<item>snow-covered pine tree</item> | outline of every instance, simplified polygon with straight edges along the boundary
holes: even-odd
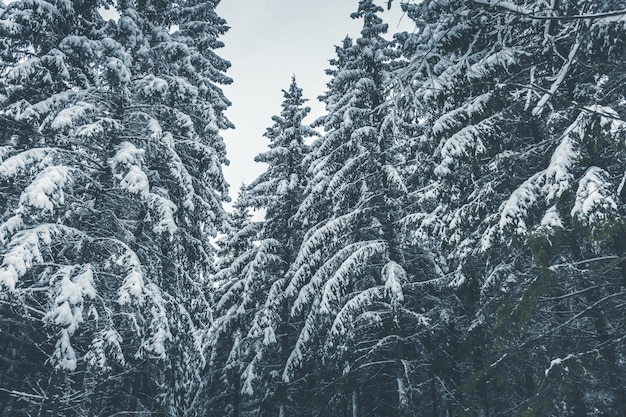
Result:
[[[317,131],[305,124],[304,120],[310,112],[294,75],[288,89],[283,91],[284,98],[280,115],[272,116],[273,125],[268,128],[264,135],[269,141],[269,150],[258,155],[254,160],[268,165],[267,169],[250,185],[246,200],[251,206],[266,211],[261,237],[265,240],[273,240],[280,244],[276,249],[280,263],[267,270],[268,274],[266,278],[268,292],[261,308],[255,315],[247,341],[254,349],[246,370],[246,381],[250,389],[254,389],[255,381],[248,371],[262,373],[266,378],[265,384],[252,395],[258,398],[264,398],[261,408],[261,412],[273,414],[276,409],[279,416],[300,415],[294,398],[297,387],[282,380],[281,376],[294,342],[294,330],[296,326],[290,316],[290,301],[285,295],[287,271],[295,259],[304,235],[304,228],[296,215],[300,206],[308,179],[305,161],[309,153],[308,141],[320,135]]]
[[[529,337],[524,340],[526,346],[548,345],[545,357],[535,369],[536,379],[542,381],[539,399],[530,402],[530,408],[541,414],[552,412],[559,414],[617,416],[625,412],[626,393],[623,362],[619,358],[626,347],[623,336],[626,331],[623,321],[626,277],[624,260],[626,201],[623,192],[626,153],[623,144],[626,137],[626,89],[623,84],[626,40],[626,26],[624,22],[624,2],[612,1],[593,3],[582,1],[533,2],[526,7],[554,17],[535,25],[536,50],[542,52],[541,61],[534,64],[526,82],[533,85],[535,91],[528,102],[526,115],[539,124],[544,157],[517,181],[498,213],[498,224],[493,226],[507,242],[511,234],[531,251],[539,269],[531,280],[516,288],[517,302],[508,301],[509,308],[504,308],[501,317],[508,314],[518,319],[528,316]],[[566,16],[579,16],[570,20]]]
[[[245,196],[248,186],[245,184],[241,184],[236,201],[234,202],[232,212],[228,213],[228,222],[224,235],[220,236],[216,243],[218,250],[216,254],[216,260],[215,267],[216,271],[222,271],[233,267],[235,260],[248,251],[254,246],[258,233],[258,222],[252,220],[253,215],[250,207],[245,204]],[[223,289],[226,282],[226,278],[222,279],[223,273],[218,273],[211,275],[212,286]]]
[[[254,311],[250,304],[255,298],[253,292],[255,281],[261,278],[255,274],[255,258],[259,259],[255,244],[258,239],[260,222],[252,220],[249,207],[244,203],[247,186],[242,185],[232,211],[229,215],[229,224],[226,233],[217,242],[218,249],[216,271],[212,278],[213,297],[216,301],[213,306],[214,319],[208,332],[208,344],[210,356],[205,377],[209,384],[209,394],[203,407],[207,415],[239,417],[246,406],[242,400],[241,377],[244,367],[240,349],[242,340],[248,330]]]
[[[310,225],[295,262],[291,265],[286,296],[294,298],[291,309],[292,316],[302,318],[299,334],[283,374],[284,381],[297,380],[314,362],[317,371],[305,374],[315,388],[311,409],[324,415],[404,415],[410,409],[411,371],[406,365],[416,351],[408,348],[410,338],[422,330],[407,332],[410,327],[424,329],[428,322],[425,312],[408,311],[407,305],[420,306],[406,285],[426,279],[432,265],[427,255],[402,234],[398,226],[406,193],[403,171],[408,140],[405,125],[391,107],[393,73],[403,66],[394,43],[383,38],[387,26],[378,15],[383,9],[369,0],[362,0],[352,17],[364,21],[361,36],[354,42],[347,37],[331,62],[329,90],[322,98],[329,113],[320,120],[326,132],[315,144],[309,161],[311,180],[298,216]]]
[[[243,362],[244,366],[239,375],[234,376],[245,396],[245,409],[264,415],[295,415],[293,401],[290,397],[293,390],[280,377],[292,345],[293,333],[288,301],[284,294],[287,270],[294,260],[304,234],[302,226],[295,215],[301,203],[307,179],[303,162],[309,151],[308,140],[319,135],[316,131],[302,122],[310,111],[294,76],[288,89],[283,91],[284,98],[280,115],[272,116],[273,124],[264,135],[270,141],[269,150],[258,155],[255,161],[267,164],[267,169],[247,187],[246,193],[242,194],[240,204],[263,211],[265,218],[259,225],[255,245],[235,258],[218,273],[219,280],[229,284],[218,304],[215,332],[224,333],[237,319],[240,338],[233,338],[232,347],[226,347],[230,353],[224,369],[237,369]],[[234,416],[242,408],[240,404],[233,404]],[[247,328],[241,326],[242,321]]]
[[[458,407],[487,415],[517,411],[521,413],[583,415],[594,409],[619,415],[624,386],[614,352],[623,351],[623,327],[616,319],[624,292],[617,289],[622,281],[623,202],[620,198],[624,154],[619,144],[623,139],[624,91],[618,81],[621,72],[610,62],[623,63],[619,50],[624,44],[623,4],[555,1],[495,2],[477,1],[426,1],[405,7],[420,30],[410,42],[412,62],[403,78],[417,106],[416,121],[427,129],[422,142],[438,144],[432,156],[437,165],[425,173],[431,183],[423,188],[420,234],[440,242],[449,267],[450,284],[463,303],[453,317],[458,346],[454,356],[459,374],[451,376],[448,387],[459,386],[448,409]],[[588,337],[573,336],[583,328]],[[571,366],[561,367],[566,357]],[[600,358],[591,358],[597,350]]]
[[[0,167],[2,216],[0,230],[2,309],[3,326],[2,377],[3,415],[33,414],[50,415],[64,414],[88,402],[77,393],[84,392],[91,397],[95,385],[124,363],[120,327],[131,330],[124,335],[127,344],[136,348],[151,336],[121,325],[107,304],[119,301],[120,310],[134,311],[141,324],[152,321],[137,301],[145,296],[143,276],[135,251],[124,241],[111,234],[108,243],[99,238],[117,227],[115,223],[101,222],[100,217],[110,217],[109,209],[97,214],[94,204],[106,186],[93,174],[107,170],[107,157],[99,147],[81,144],[91,142],[88,128],[67,135],[64,128],[95,116],[101,133],[111,135],[120,127],[118,121],[107,116],[108,106],[96,106],[93,94],[99,87],[108,85],[104,79],[108,62],[129,60],[121,46],[109,38],[107,46],[96,30],[104,24],[94,7],[75,8],[76,3],[36,1],[11,3],[2,13],[2,163]],[[100,274],[112,275],[115,279],[97,279]],[[149,294],[148,304],[152,303],[155,294]]]
[[[2,211],[0,219],[0,282],[2,302],[3,338],[0,354],[2,362],[2,412],[12,415],[108,415],[118,413],[161,412],[176,415],[192,415],[197,394],[202,395],[203,329],[210,318],[205,285],[212,258],[209,239],[225,218],[220,202],[227,190],[219,169],[225,158],[219,130],[231,126],[222,114],[228,103],[215,84],[229,81],[223,74],[228,64],[213,53],[226,26],[214,13],[215,3],[120,2],[36,1],[13,1],[2,13],[2,74],[0,186]],[[107,5],[118,9],[120,20],[104,22],[96,7]],[[170,34],[174,25],[180,30]]]
[[[137,147],[145,150],[152,160],[147,162],[151,173],[161,184],[156,184],[163,197],[174,203],[177,241],[155,238],[154,243],[164,255],[160,264],[161,287],[171,296],[172,346],[176,354],[169,357],[165,367],[160,366],[155,374],[162,373],[162,383],[174,387],[172,395],[166,399],[168,406],[177,413],[193,410],[197,401],[203,396],[204,332],[209,323],[209,308],[206,298],[207,285],[212,262],[210,237],[218,231],[227,218],[221,204],[226,199],[227,186],[221,173],[221,164],[226,162],[224,145],[219,131],[232,126],[223,114],[229,103],[218,85],[231,82],[225,74],[229,64],[213,51],[222,46],[218,38],[227,28],[224,21],[215,14],[217,2],[195,1],[177,2],[119,2],[117,6],[121,15],[116,34],[132,47],[138,76],[133,81],[132,97],[127,112],[127,132]]]
[[[485,379],[477,376],[481,373],[489,355],[485,350],[490,336],[484,323],[482,298],[485,267],[480,248],[481,238],[485,228],[486,207],[500,204],[498,182],[508,180],[507,172],[491,171],[487,161],[494,151],[490,146],[499,147],[504,141],[491,140],[498,129],[507,126],[498,91],[493,91],[495,77],[508,76],[508,66],[514,63],[520,53],[508,45],[511,30],[506,30],[504,22],[486,17],[474,3],[462,1],[426,2],[404,6],[419,30],[404,40],[405,52],[411,63],[401,75],[404,105],[412,105],[415,123],[422,127],[422,133],[414,143],[415,166],[419,167],[417,188],[412,189],[412,201],[418,206],[405,222],[416,229],[416,233],[439,251],[445,263],[446,279],[444,283],[452,292],[444,297],[440,306],[442,331],[432,334],[428,359],[431,368],[430,381],[431,389],[420,394],[421,402],[428,404],[433,413],[452,413],[459,407],[488,413],[490,400]],[[435,361],[439,351],[451,359]]]

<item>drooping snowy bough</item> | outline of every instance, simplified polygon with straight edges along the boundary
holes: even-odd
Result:
[[[215,12],[215,3],[189,1],[177,3],[121,1],[111,2],[49,1],[38,0],[10,2],[0,16],[2,66],[0,106],[0,314],[2,325],[0,353],[0,414],[28,413],[46,415],[111,415],[117,413],[158,413],[192,415],[203,392],[204,330],[211,318],[206,285],[213,258],[210,241],[226,218],[221,205],[228,191],[220,170],[226,159],[219,131],[232,126],[222,114],[228,105],[218,85],[230,82],[224,73],[229,64],[212,52],[222,44],[216,38],[227,29]],[[99,6],[114,8],[117,20],[104,21]]]

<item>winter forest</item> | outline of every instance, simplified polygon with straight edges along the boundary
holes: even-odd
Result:
[[[228,159],[221,133],[234,127],[224,113],[231,104],[221,88],[232,82],[219,50],[229,25],[214,11],[220,0],[22,0],[0,5],[0,417],[45,416],[388,417],[623,417],[626,411],[626,0],[421,0],[391,1],[355,0],[353,17],[363,25],[359,37],[339,39],[329,63],[324,115],[308,126],[303,121],[310,111],[296,78],[286,80],[282,108],[268,109],[267,150],[256,157],[266,171],[234,193],[221,173]],[[413,32],[389,33],[380,6],[402,8],[415,27]],[[101,9],[115,8],[119,19],[104,19]]]

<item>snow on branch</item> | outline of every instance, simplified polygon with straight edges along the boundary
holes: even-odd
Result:
[[[169,87],[168,82],[164,79],[155,76],[151,74],[138,81],[138,86],[139,90],[145,98],[151,99],[154,98],[163,98],[167,95]]]
[[[544,175],[544,172],[539,172],[527,180],[515,190],[511,194],[507,201],[504,204],[501,212],[499,224],[500,231],[502,234],[506,228],[514,227],[514,233],[518,235],[525,235],[528,231],[526,221],[529,212],[539,198],[539,193],[536,184]]]
[[[611,189],[610,177],[607,172],[597,167],[590,167],[580,181],[576,196],[575,204],[571,211],[571,215],[587,225],[597,225],[617,218],[618,206],[614,198]]]
[[[50,279],[54,295],[53,308],[44,316],[44,321],[51,325],[60,327],[60,336],[56,343],[53,358],[58,368],[72,371],[76,369],[77,359],[75,352],[69,340],[84,321],[84,306],[87,298],[95,298],[97,294],[94,285],[92,267],[88,264],[83,266],[62,266]]]
[[[581,158],[579,140],[583,136],[587,123],[588,115],[581,113],[573,123],[565,131],[559,144],[555,149],[551,157],[550,163],[546,169],[535,174],[514,191],[504,205],[501,211],[499,226],[501,232],[513,225],[516,235],[525,236],[528,232],[526,223],[530,211],[542,196],[547,204],[552,204],[560,198],[563,193],[569,189],[574,178],[573,170],[578,164]]]
[[[404,194],[408,194],[408,189],[405,183],[405,181],[402,175],[394,165],[387,164],[382,167],[382,170],[386,178],[391,189],[400,193]]]
[[[197,197],[195,189],[193,185],[193,179],[192,177],[176,149],[173,137],[170,133],[161,136],[161,143],[164,149],[167,150],[167,156],[169,157],[168,164],[170,174],[178,181],[180,189],[184,190],[185,196],[183,202],[183,207],[188,210],[193,211],[195,210],[194,198]],[[156,122],[153,118],[152,122]],[[157,134],[158,131],[154,133]]]
[[[589,119],[590,116],[595,116],[599,117],[599,126],[612,137],[618,137],[618,135],[626,133],[626,121],[624,121],[616,110],[610,107],[599,105],[590,105],[583,108],[584,112],[588,113],[588,120],[592,121],[594,119]]]
[[[268,269],[268,265],[281,263],[283,259],[275,253],[280,252],[282,245],[276,239],[264,239],[254,248],[245,252],[233,261],[229,267],[219,271],[216,277],[216,281],[232,281],[232,283],[224,292],[216,304],[216,309],[220,311],[228,308],[226,315],[234,307],[237,314],[244,314],[250,304],[257,302],[252,295],[255,293],[254,288],[260,282],[259,275]]]
[[[24,100],[16,102],[7,108],[5,112],[12,115],[17,121],[32,122],[37,122],[48,117],[52,113],[57,110],[64,107],[73,101],[79,93],[67,90],[53,95],[41,101],[32,104]],[[30,59],[19,65],[11,69],[8,73],[19,77],[28,76],[33,71],[39,70],[37,66],[41,64],[38,58]]]
[[[393,261],[389,261],[382,269],[382,278],[385,284],[384,285],[385,293],[394,305],[400,303],[404,300],[404,296],[402,286],[406,281],[407,277],[406,272],[402,266]]]
[[[525,52],[506,47],[503,47],[499,50],[494,52],[475,63],[468,69],[467,76],[468,80],[471,82],[490,76],[497,68],[507,69],[518,63],[518,56],[524,54]]]
[[[576,15],[555,15],[551,9],[542,13],[534,12],[527,8],[508,1],[496,0],[472,0],[473,2],[492,7],[498,7],[511,12],[521,15],[530,19],[539,20],[596,20],[611,22],[626,21],[626,10],[618,10],[607,12],[595,13]]]
[[[477,124],[466,126],[447,139],[442,143],[440,153],[443,160],[435,167],[434,172],[437,176],[441,176],[451,175],[456,159],[471,158],[485,152],[485,147],[481,138],[485,135],[489,135],[493,130],[492,123],[488,120],[484,120]]]
[[[519,14],[525,15],[527,16],[532,15],[532,11],[524,7],[508,1],[496,0],[472,0],[476,3],[493,7],[498,7]]]
[[[150,302],[150,312],[151,318],[149,326],[150,332],[148,338],[144,339],[136,355],[140,357],[146,352],[153,354],[162,359],[167,357],[167,349],[166,344],[172,341],[173,337],[170,328],[169,318],[171,313],[168,309],[168,304],[164,298],[160,288],[155,283],[149,283],[144,287],[143,292],[147,295]]]
[[[0,165],[2,165],[4,161],[7,157],[9,155],[15,150],[14,146],[8,145],[2,145],[4,146],[0,146]]]
[[[619,141],[626,128],[626,123],[619,119],[617,113],[611,108],[600,106],[594,106],[584,109],[562,134],[560,142],[553,152],[548,166],[542,171],[535,174],[515,190],[501,208],[499,225],[500,233],[512,227],[517,235],[524,236],[529,232],[527,224],[532,208],[541,203],[553,206],[572,188],[584,157],[585,140],[599,141],[598,133],[610,141]],[[617,209],[617,200],[607,173],[596,167],[591,167],[579,182],[575,202],[570,214],[587,225],[591,225],[607,221]],[[546,209],[539,226],[545,230],[563,227],[558,212]],[[599,131],[594,130],[599,127]]]
[[[260,344],[258,350],[265,350],[265,347],[269,346],[277,342],[276,332],[280,323],[280,315],[273,309],[280,306],[272,306],[273,301],[271,296],[268,295],[265,306],[255,314],[252,329],[258,330],[248,335],[253,339],[257,339],[262,341],[261,346]],[[284,282],[284,279],[278,279],[273,286],[281,287]],[[270,292],[276,293],[276,290],[270,290]]]
[[[70,176],[72,169],[65,166],[51,166],[46,168],[41,172],[37,176],[24,190],[20,196],[19,205],[39,209],[44,212],[53,212],[55,207],[64,203],[64,199],[63,189]]]
[[[122,142],[118,147],[117,154],[110,160],[110,164],[114,173],[114,177],[120,182],[120,187],[130,193],[145,196],[149,193],[149,184],[147,175],[143,171],[140,166],[143,162],[143,156],[145,152],[143,149],[139,149],[129,142]]]
[[[542,172],[542,179],[544,183],[541,189],[542,193],[546,196],[546,202],[550,203],[557,200],[570,187],[574,177],[572,172],[575,166],[580,162],[581,156],[578,142],[579,138],[571,135],[569,131],[565,136],[559,145],[554,151],[551,157],[550,163],[546,170]]]
[[[539,115],[550,98],[553,97],[556,92],[565,79],[565,78],[569,72],[570,68],[574,61],[576,55],[580,47],[581,42],[578,39],[571,49],[568,56],[566,61],[557,75],[555,80],[547,93],[544,94],[535,107],[532,111],[532,114],[535,116]]]
[[[241,376],[243,381],[241,391],[242,395],[252,396],[254,393],[254,389],[255,381],[259,379],[259,377],[256,371],[256,363],[261,359],[259,351],[255,356],[253,360],[247,365],[244,371]]]
[[[149,193],[146,198],[146,201],[149,208],[158,215],[157,220],[151,229],[158,234],[163,234],[167,233],[171,238],[178,229],[175,219],[175,214],[177,210],[177,206],[169,199],[155,193]]]
[[[19,174],[23,171],[30,170],[36,171],[44,168],[52,163],[52,154],[55,150],[51,148],[34,148],[19,153],[4,160],[0,165],[0,176],[7,178],[11,178]]]
[[[79,137],[86,138],[94,138],[100,136],[106,132],[110,130],[122,130],[122,123],[118,120],[106,117],[101,117],[94,122],[81,125],[76,128],[75,135]]]
[[[341,187],[345,184],[347,177],[355,171],[362,163],[364,158],[368,154],[363,153],[353,158],[349,158],[341,168],[333,175],[326,188],[326,192],[327,196],[334,197],[341,191]]]
[[[77,121],[84,119],[85,115],[96,110],[96,106],[92,104],[80,101],[68,108],[61,110],[53,120],[51,123],[50,127],[55,130],[59,130],[74,127]]]
[[[386,289],[380,286],[372,287],[360,292],[354,297],[347,301],[337,315],[330,329],[327,344],[331,347],[334,340],[343,338],[350,330],[353,325],[355,316],[359,313],[364,311],[375,303],[384,300]]]
[[[387,252],[387,244],[383,241],[371,241],[362,247],[354,251],[339,267],[325,284],[320,304],[320,313],[325,314],[331,314],[335,311],[335,307],[339,300],[344,296],[344,292],[357,276],[369,267],[369,260],[373,257]]]
[[[143,272],[141,267],[141,263],[136,253],[129,247],[122,243],[122,248],[124,251],[121,256],[115,258],[115,264],[124,268],[127,272],[121,287],[118,290],[118,298],[117,302],[122,305],[129,304],[133,300],[138,300],[139,303],[143,302],[144,296],[144,289]]]
[[[0,286],[3,286],[10,291],[14,291],[20,278],[27,274],[35,265],[44,263],[44,247],[50,246],[55,239],[62,237],[65,242],[71,241],[72,236],[83,240],[87,238],[83,233],[75,229],[57,224],[42,224],[35,227],[20,231],[12,237],[9,243],[9,250],[4,255],[2,263],[0,266]],[[78,241],[72,244],[79,245]]]
[[[312,337],[317,331],[317,321],[315,313],[320,303],[316,301],[311,308],[294,346],[285,364],[282,379],[285,382],[289,382],[293,376],[293,372],[303,363],[304,357],[308,347],[308,343]]]
[[[493,95],[494,94],[490,91],[472,99],[458,108],[447,112],[440,117],[433,123],[432,132],[434,136],[440,136],[451,130],[457,130],[466,124],[471,118],[483,113],[490,102]]]
[[[118,147],[116,154],[109,162],[114,174],[114,178],[118,180],[120,188],[132,194],[137,194],[157,217],[152,227],[153,231],[158,234],[168,234],[171,238],[178,229],[175,218],[175,214],[178,209],[175,203],[170,200],[166,190],[156,187],[153,193],[150,190],[150,183],[147,175],[142,168],[145,150],[137,148],[131,142],[122,142]],[[182,173],[174,169],[175,173],[183,175]]]
[[[329,259],[325,261],[322,265],[314,274],[306,285],[302,285],[310,272],[310,266],[306,264],[299,268],[293,276],[285,292],[288,297],[292,296],[299,290],[298,297],[294,302],[292,307],[291,314],[296,315],[312,304],[313,300],[318,296],[322,287],[327,280],[351,254],[371,243],[367,242],[357,242],[344,247]]]
[[[7,219],[4,223],[0,224],[0,243],[6,244],[9,238],[9,237],[13,235],[24,226],[23,218],[21,213],[19,213]]]
[[[557,207],[557,203],[550,208],[546,212],[542,218],[540,223],[540,227],[547,229],[548,231],[558,229],[563,229],[564,227],[563,222]]]
[[[293,270],[296,270],[305,264],[316,263],[316,258],[319,263],[320,249],[331,250],[334,245],[331,244],[342,237],[352,224],[362,214],[354,211],[344,215],[334,218],[317,228],[313,229],[310,235],[306,237],[293,264]]]
[[[118,365],[124,365],[126,361],[125,360],[122,347],[123,340],[118,331],[112,328],[105,328],[97,333],[93,339],[88,351],[85,356],[85,361],[92,366],[95,366],[104,370],[111,370],[110,366],[108,366],[108,358],[111,357]]]
[[[545,377],[547,377],[553,368],[560,366],[565,362],[571,360],[571,359],[575,359],[580,355],[569,354],[564,358],[557,358],[551,361],[549,366],[544,372]]]

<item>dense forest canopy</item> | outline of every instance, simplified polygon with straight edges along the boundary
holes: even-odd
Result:
[[[221,133],[234,127],[226,117],[229,62],[218,56],[228,24],[214,12],[219,1],[103,0],[21,0],[0,7],[0,416],[390,416],[399,417],[498,416],[621,417],[626,408],[626,0],[425,0],[408,2],[356,0],[351,17],[361,23],[360,35],[337,40],[326,91],[319,98],[326,112],[310,126],[303,122],[311,110],[296,77],[286,81],[282,104],[263,135],[269,149],[256,157],[266,171],[241,189],[231,212],[225,210],[229,190],[221,169],[228,161]],[[391,33],[381,17],[384,7],[401,7],[414,24],[414,32]],[[120,17],[109,21],[100,12],[112,7]],[[251,217],[253,209],[264,213],[262,220]]]

